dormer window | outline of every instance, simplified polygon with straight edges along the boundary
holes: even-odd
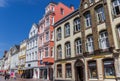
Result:
[[[62,16],[64,13],[64,9],[62,8],[60,9]]]

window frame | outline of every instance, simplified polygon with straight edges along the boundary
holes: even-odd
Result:
[[[82,54],[82,42],[81,38],[77,38],[75,41],[75,51],[76,55],[78,55]],[[79,50],[79,51],[78,52],[78,50]]]
[[[67,23],[64,25],[65,35],[63,36],[68,37],[70,36],[70,23]]]
[[[66,42],[68,43],[65,43],[65,56],[66,58],[71,57],[71,46],[70,42]]]
[[[73,22],[74,26],[74,33],[79,32],[81,28],[80,23],[80,18],[75,18]]]

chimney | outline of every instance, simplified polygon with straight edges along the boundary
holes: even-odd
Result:
[[[71,3],[70,7],[72,11],[74,11],[74,7]]]

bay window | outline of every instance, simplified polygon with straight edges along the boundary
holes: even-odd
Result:
[[[48,57],[48,47],[46,47],[45,50],[45,57]]]

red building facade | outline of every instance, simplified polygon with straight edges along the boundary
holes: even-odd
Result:
[[[39,26],[38,33],[39,37],[38,38],[38,45],[39,43],[38,48],[39,51],[38,56],[38,60],[39,58],[38,65],[40,70],[39,71],[39,78],[41,79],[52,80],[53,78],[53,73],[54,65],[53,67],[54,61],[54,35],[53,37],[54,33],[54,26],[53,28],[54,23],[58,21],[70,13],[74,11],[74,7],[73,6],[69,7],[65,5],[62,3],[58,3],[50,2],[52,3],[48,3],[50,4],[46,7],[44,16],[43,17],[39,22]]]

